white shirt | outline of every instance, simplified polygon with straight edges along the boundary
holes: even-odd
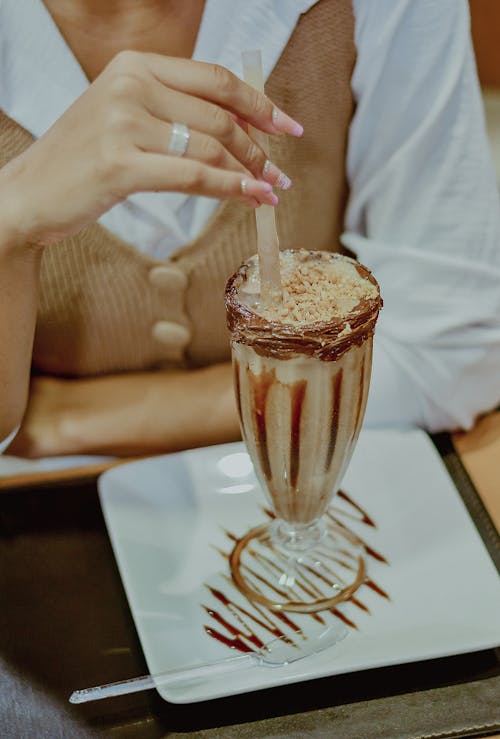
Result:
[[[366,419],[370,425],[418,425],[431,430],[471,426],[477,413],[492,408],[500,399],[500,205],[487,139],[470,38],[467,0],[353,0],[357,57],[352,83],[357,106],[350,130],[347,159],[350,194],[343,241],[374,273],[380,284],[385,304],[377,328],[371,390]],[[0,0],[0,108],[38,138],[88,86],[85,76],[40,0]],[[241,75],[240,50],[261,46],[266,78],[274,67],[300,16],[317,0],[207,0],[193,58],[220,63]],[[106,227],[154,257],[163,258],[199,233],[218,203],[214,200],[168,193],[134,195],[99,219]]]

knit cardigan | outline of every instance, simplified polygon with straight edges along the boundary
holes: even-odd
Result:
[[[32,366],[39,372],[67,376],[89,376],[108,373],[201,366],[226,360],[229,356],[228,334],[225,321],[224,288],[226,280],[247,257],[256,251],[254,211],[239,202],[223,202],[198,236],[162,262],[149,258],[95,223],[75,235],[45,249],[42,260],[40,294]],[[276,212],[281,247],[286,248],[308,248],[339,251],[339,236],[342,226],[347,195],[345,159],[349,126],[354,108],[350,82],[355,60],[354,20],[351,0],[319,0],[298,22],[266,85],[266,92],[275,103],[304,125],[305,133],[301,139],[285,136],[273,137],[271,159],[295,181],[292,190],[282,193]],[[0,111],[0,167],[26,149],[34,141],[29,133]]]

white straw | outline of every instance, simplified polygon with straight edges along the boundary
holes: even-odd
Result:
[[[264,204],[256,209],[257,247],[259,259],[259,269],[261,289],[261,302],[264,306],[282,300],[279,254],[279,241],[276,226],[274,206]],[[264,92],[264,80],[261,55],[261,51],[242,51],[243,73],[245,82],[261,92]],[[269,136],[249,125],[249,133],[258,145],[267,153],[269,149]]]

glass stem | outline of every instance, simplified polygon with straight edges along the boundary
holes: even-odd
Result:
[[[290,556],[297,556],[316,546],[325,536],[325,525],[321,518],[308,524],[291,523],[280,519],[276,519],[273,524],[271,530],[271,537],[274,544],[280,548],[285,550]]]

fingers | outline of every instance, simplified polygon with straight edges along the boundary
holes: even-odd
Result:
[[[261,147],[251,139],[247,132],[239,125],[234,115],[214,104],[175,90],[170,90],[158,82],[148,89],[146,106],[152,115],[165,121],[181,121],[191,129],[193,140],[193,157],[216,166],[219,159],[223,168],[235,169],[234,165],[227,168],[223,162],[222,150],[232,153],[232,158],[240,162],[245,171],[250,172],[257,178],[265,180],[285,190],[284,185],[291,186],[289,178],[267,159],[267,155]],[[209,135],[212,145],[206,139],[203,146],[211,148],[210,154],[213,161],[207,161],[207,157],[198,157],[195,152],[197,145],[195,130]],[[220,142],[222,149],[215,148],[214,141]],[[165,146],[161,149],[153,149],[161,153],[165,153]]]
[[[266,158],[266,152],[248,135],[248,126],[271,133],[286,132],[301,136],[301,126],[276,109],[268,99],[220,66],[137,52],[124,52],[115,57],[101,78],[112,93],[112,145],[106,148],[106,177],[119,185],[113,190],[124,197],[135,191],[176,191],[222,199],[230,198],[242,200],[250,204],[266,203],[276,205],[278,200],[272,191],[272,183],[285,190],[291,185],[290,180]],[[188,126],[191,135],[183,158],[167,155],[174,121]],[[251,136],[258,136],[255,129]]]
[[[184,159],[191,159],[199,161],[205,164],[225,170],[238,172],[242,176],[251,176],[249,170],[237,159],[216,139],[191,128],[188,146],[184,155]],[[150,116],[148,122],[137,135],[136,144],[144,151],[166,155],[168,152],[168,148],[172,133],[172,124],[166,123]]]
[[[269,134],[287,133],[294,136],[301,136],[304,130],[300,124],[275,106],[266,96],[248,85],[222,66],[154,54],[143,54],[145,61],[152,74],[165,86],[207,100],[225,108],[257,128]]]
[[[137,191],[177,191],[192,195],[203,195],[220,199],[235,199],[251,203],[254,199],[261,203],[276,205],[278,200],[269,183],[254,179],[250,176],[244,177],[238,172],[223,170],[192,159],[172,157],[154,153],[137,151],[127,162],[127,166],[123,168],[122,185],[127,194]]]
[[[179,121],[185,123],[191,130],[195,130],[208,134],[212,139],[216,139],[249,171],[256,177],[262,177],[263,168],[267,157],[265,153],[237,124],[231,114],[214,104],[174,90],[169,90],[158,82],[150,91],[147,107],[150,113],[154,116],[168,122]]]

